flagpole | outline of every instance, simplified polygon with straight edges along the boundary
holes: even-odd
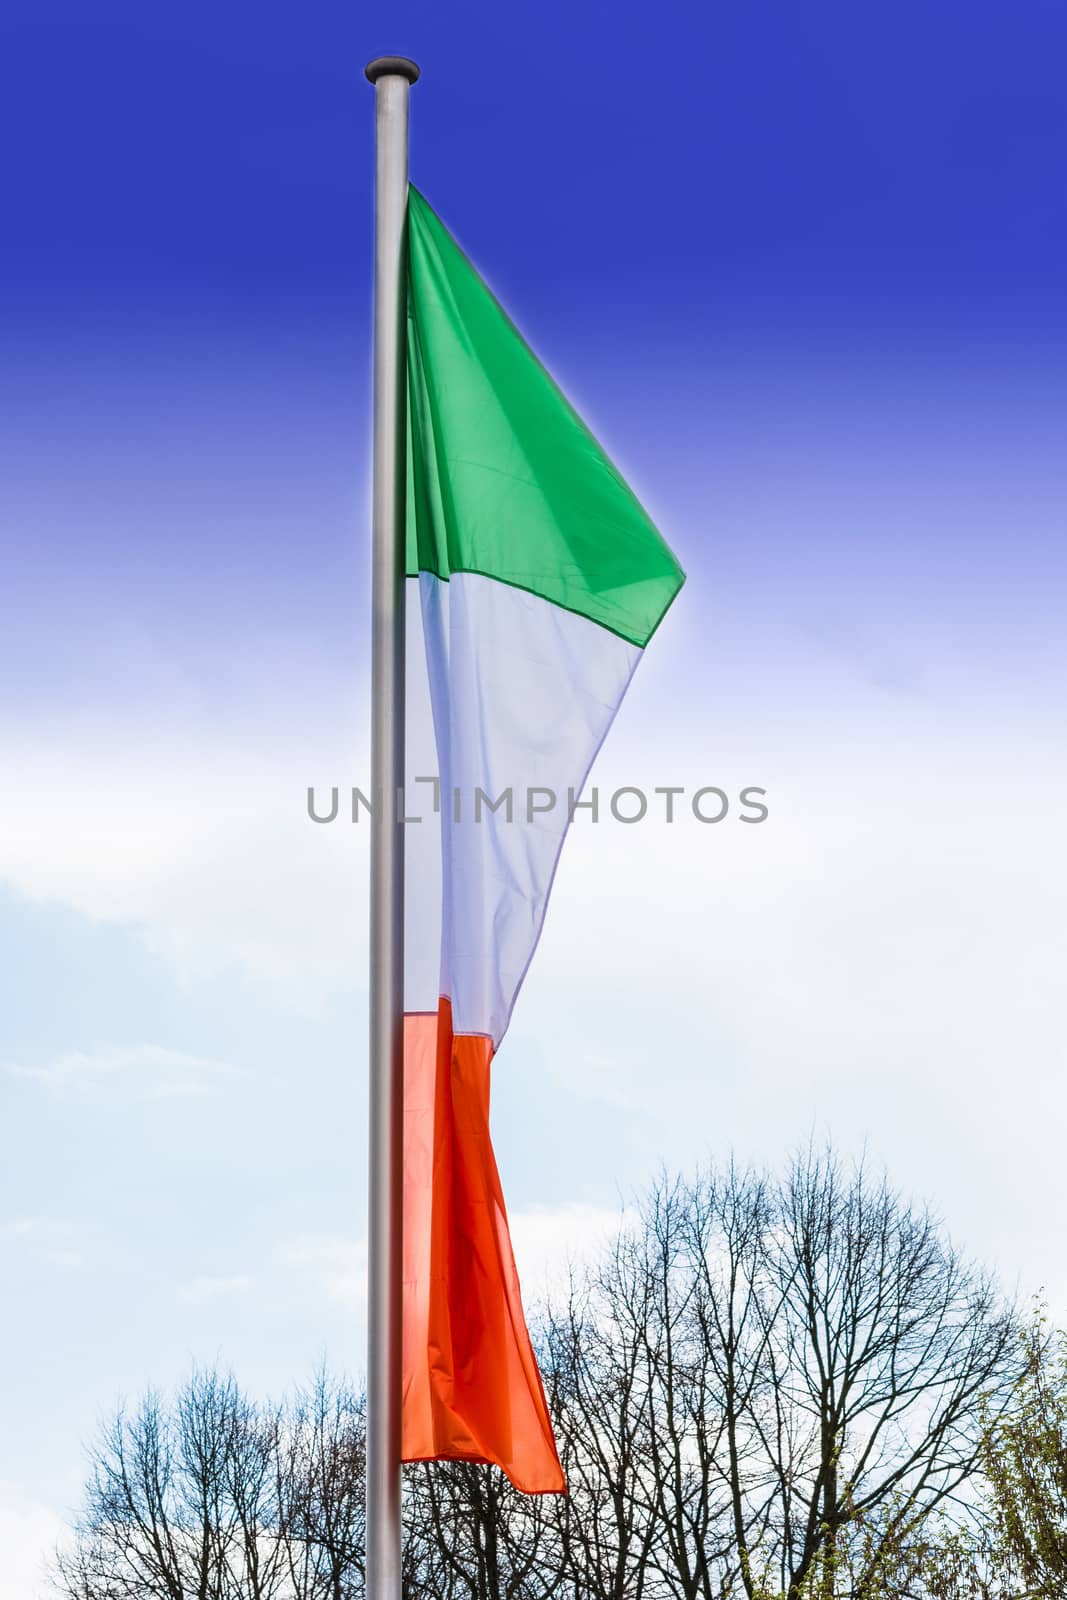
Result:
[[[372,797],[370,915],[370,989],[366,1551],[367,1600],[401,1600],[401,1487],[400,1446],[401,1371],[403,916],[403,851],[398,794],[404,782],[404,667],[406,298],[404,272],[409,87],[420,76],[418,66],[403,57],[381,57],[364,69],[376,92],[376,150],[373,399],[372,668]]]

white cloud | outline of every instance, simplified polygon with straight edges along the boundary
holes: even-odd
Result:
[[[39,1083],[57,1098],[74,1098],[91,1093],[108,1084],[120,1082],[154,1098],[207,1094],[212,1078],[234,1074],[238,1069],[223,1062],[157,1046],[145,1044],[137,1046],[112,1046],[90,1051],[68,1051],[46,1063],[33,1065],[5,1063],[2,1068],[10,1075]]]
[[[524,1295],[530,1304],[565,1285],[570,1265],[580,1265],[614,1234],[627,1216],[623,1208],[594,1207],[583,1203],[565,1203],[558,1206],[537,1206],[509,1213],[511,1235]],[[311,1232],[285,1239],[277,1244],[272,1255],[276,1264],[297,1274],[310,1290],[329,1302],[343,1305],[362,1319],[366,1304],[367,1241],[365,1236],[355,1238]]]
[[[45,1238],[68,1237],[75,1231],[75,1224],[68,1219],[52,1218],[41,1216],[21,1216],[4,1225],[3,1231],[20,1238]]]
[[[822,769],[817,751],[767,774],[771,819],[758,827],[589,828],[563,858],[545,934],[512,1024],[574,1094],[612,1101],[646,1124],[648,1157],[683,1163],[730,1149],[776,1163],[812,1132],[886,1164],[893,1182],[931,1201],[963,1244],[1027,1287],[1043,1281],[1060,1252],[1055,1228],[1067,1205],[1067,1176],[1057,1144],[1067,1106],[1067,995],[1058,970],[1067,919],[1067,858],[1058,846],[1064,778],[1055,754],[999,752],[996,772],[977,743],[909,744],[883,725],[884,752],[861,740]]]
[[[345,781],[344,772],[298,752],[272,765],[235,759],[232,751],[199,747],[157,753],[140,765],[130,755],[138,746],[132,735],[123,750],[66,749],[61,767],[53,751],[30,748],[12,759],[12,766],[32,776],[32,782],[5,790],[0,845],[0,878],[30,899],[67,905],[89,918],[123,925],[139,933],[146,945],[173,965],[184,981],[233,971],[270,985],[274,996],[312,1013],[339,990],[363,986],[366,963],[365,863],[368,828],[339,819],[329,826],[316,826],[306,815],[306,787],[317,780],[320,791]],[[351,753],[344,764],[355,778],[363,774]]]
[[[524,1298],[528,1309],[537,1301],[565,1290],[570,1270],[590,1260],[625,1222],[624,1208],[613,1209],[578,1203],[566,1203],[561,1205],[527,1208],[509,1214],[510,1232]]]
[[[199,1276],[177,1288],[176,1296],[181,1302],[196,1303],[247,1293],[253,1284],[249,1277],[241,1275],[233,1276]]]
[[[328,1301],[344,1305],[363,1318],[366,1301],[367,1246],[365,1237],[356,1239],[335,1235],[307,1233],[279,1241],[272,1255],[277,1264],[297,1273],[309,1287]]]
[[[0,1483],[0,1560],[2,1564],[2,1587],[4,1600],[46,1600],[45,1567],[66,1530],[61,1518],[49,1507],[22,1497],[10,1484]]]
[[[67,1219],[38,1216],[22,1216],[0,1225],[0,1240],[37,1260],[63,1268],[76,1269],[85,1265],[86,1255],[79,1242],[86,1230],[83,1222],[76,1223]]]
[[[867,1142],[899,1183],[931,1197],[969,1244],[1028,1282],[1059,1255],[1052,1222],[1067,1205],[1056,1130],[1067,1107],[1067,998],[1057,965],[1067,919],[1067,857],[1059,847],[1065,764],[1047,738],[1045,707],[1020,699],[1020,676],[1000,682],[983,647],[953,659],[927,650],[914,685],[889,691],[813,639],[722,636],[720,677],[690,675],[695,646],[679,626],[643,666],[594,776],[603,793],[620,784],[764,785],[772,814],[765,824],[576,824],[563,857],[544,934],[512,1025],[586,1105],[592,1130],[598,1100],[619,1104],[647,1129],[640,1161],[682,1161],[732,1145],[775,1160],[810,1132],[830,1132],[849,1150]],[[26,893],[133,926],[185,976],[235,971],[270,985],[273,997],[311,1010],[365,983],[367,830],[343,821],[316,827],[305,815],[306,788],[347,781],[338,752],[295,748],[286,760],[244,762],[219,749],[169,749],[165,763],[132,765],[128,740],[121,763],[81,746],[59,759],[30,750],[17,766],[35,781],[6,797],[0,871]],[[180,1070],[151,1074],[155,1092],[178,1092],[205,1079]],[[320,1259],[320,1275],[345,1276]],[[366,774],[357,754],[347,773]]]

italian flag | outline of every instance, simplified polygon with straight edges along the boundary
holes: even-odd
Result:
[[[408,207],[408,437],[406,629],[406,791],[409,813],[426,819],[405,827],[404,1242],[403,1459],[496,1463],[523,1492],[562,1492],[565,1487],[541,1380],[525,1323],[504,1202],[489,1132],[490,1071],[539,938],[571,811],[645,647],[684,581],[680,566],[635,497],[425,200],[412,187]]]

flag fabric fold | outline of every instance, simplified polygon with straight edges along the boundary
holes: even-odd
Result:
[[[637,500],[422,196],[411,187],[408,212],[408,364],[406,798],[409,816],[433,813],[405,827],[404,1322],[403,1459],[451,1459],[497,1463],[521,1491],[558,1492],[565,1488],[543,1389],[524,1316],[501,1187],[489,1133],[490,1071],[539,936],[571,811],[645,646],[684,580],[679,565]]]

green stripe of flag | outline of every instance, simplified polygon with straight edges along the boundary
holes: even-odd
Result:
[[[627,485],[423,197],[411,187],[408,212],[408,418],[407,570],[448,578],[452,572],[478,572],[530,592],[592,620],[637,645],[644,647],[684,580],[680,565]]]

